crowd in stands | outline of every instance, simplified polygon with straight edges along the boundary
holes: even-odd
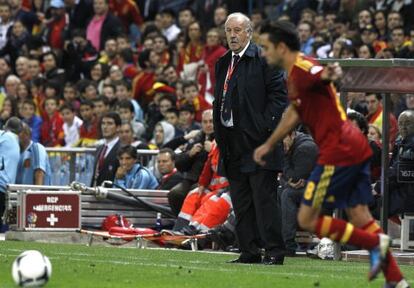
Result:
[[[23,120],[31,130],[26,132],[34,143],[40,143],[46,147],[98,147],[98,156],[95,164],[93,184],[99,184],[109,177],[127,188],[168,189],[170,205],[181,221],[180,225],[195,223],[201,225],[194,208],[188,200],[185,207],[189,211],[182,211],[182,206],[189,191],[220,190],[214,197],[221,197],[227,210],[232,206],[226,203],[226,191],[215,186],[210,169],[215,156],[214,131],[211,112],[215,82],[215,62],[228,51],[223,27],[227,16],[231,12],[244,12],[250,16],[254,26],[253,41],[260,44],[258,35],[265,20],[289,20],[296,24],[301,43],[301,53],[318,58],[414,58],[414,1],[380,0],[356,1],[324,0],[271,1],[191,0],[170,1],[156,0],[1,0],[0,5],[0,130],[10,117],[16,116]],[[362,130],[370,140],[376,155],[380,155],[382,120],[381,94],[348,93],[347,106],[355,123],[367,122]],[[414,95],[392,96],[393,112],[390,118],[390,146],[393,147],[398,135],[397,118],[405,110],[414,109]],[[162,149],[157,158],[157,172],[135,163],[138,155],[132,147],[142,149]],[[293,189],[303,189],[310,167],[299,173],[287,165],[284,185]],[[298,132],[285,141],[287,155],[291,147],[299,147],[298,138],[310,145],[308,136]],[[108,175],[98,174],[109,152],[116,164],[107,163],[104,170]],[[380,160],[373,165],[373,181],[378,180]],[[209,192],[203,203],[214,195]],[[133,176],[140,170],[140,179]],[[147,182],[143,187],[142,178]]]

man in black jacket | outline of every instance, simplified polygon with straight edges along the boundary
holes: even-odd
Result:
[[[121,143],[118,136],[118,131],[122,123],[119,115],[115,112],[109,112],[103,116],[100,126],[102,135],[105,143],[97,147],[96,155],[91,186],[97,186],[101,185],[104,180],[114,181],[115,174],[119,166],[119,161],[117,155],[118,151],[121,146]]]
[[[287,104],[287,94],[283,73],[269,67],[264,59],[260,57],[260,50],[256,44],[250,42],[252,34],[252,25],[248,17],[240,13],[234,13],[228,16],[225,25],[225,31],[230,51],[218,60],[215,71],[216,75],[215,99],[214,104],[214,126],[216,138],[220,151],[223,174],[228,178],[231,188],[231,196],[237,221],[236,232],[240,246],[241,256],[233,262],[240,263],[257,263],[262,262],[260,251],[261,247],[265,248],[264,264],[283,264],[284,256],[284,244],[281,232],[281,224],[280,211],[277,201],[277,172],[281,170],[283,153],[281,145],[270,154],[266,166],[260,167],[254,162],[252,156],[254,149],[260,145],[271,133],[278,123]]]
[[[288,255],[294,255],[297,248],[297,244],[295,240],[297,225],[297,214],[305,188],[306,182],[316,162],[318,154],[318,148],[311,136],[299,132],[293,131],[283,139],[285,153],[283,175],[281,180],[282,188],[281,196],[282,226],[282,232]]]
[[[175,161],[176,157],[175,153],[172,149],[168,148],[164,148],[159,151],[157,158],[157,166],[158,170],[161,175],[161,179],[159,181],[160,185],[156,188],[159,190],[169,190],[182,181],[182,174],[176,169],[175,165]]]

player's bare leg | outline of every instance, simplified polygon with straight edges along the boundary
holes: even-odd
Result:
[[[369,279],[372,280],[381,270],[381,265],[386,257],[389,245],[389,237],[383,234],[378,235],[376,234],[367,232],[362,229],[356,227],[352,224],[341,219],[336,219],[329,216],[319,215],[319,209],[303,204],[302,204],[299,210],[298,217],[298,222],[300,226],[308,231],[313,232],[320,238],[327,237],[334,241],[344,244],[346,243],[369,250],[378,249],[382,252],[383,258],[379,257],[374,269],[370,269]],[[363,214],[367,217],[371,214]]]
[[[356,207],[350,208],[346,210],[348,216],[351,223],[367,232],[372,233],[379,234],[384,233],[380,226],[376,223],[371,214],[368,207],[365,205],[357,205]],[[401,288],[405,288],[409,287],[400,270],[395,260],[390,251],[387,251],[385,261],[385,265],[383,265],[383,271],[386,282],[385,287],[389,288],[396,287]],[[373,256],[371,251],[371,258]],[[371,266],[373,265],[371,262]]]

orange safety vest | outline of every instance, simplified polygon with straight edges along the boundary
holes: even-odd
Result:
[[[199,178],[199,185],[207,188],[208,190],[213,191],[222,189],[228,187],[229,185],[228,179],[217,174],[219,162],[219,150],[215,142],[213,142],[213,148],[209,153],[208,158],[203,168],[203,170]]]

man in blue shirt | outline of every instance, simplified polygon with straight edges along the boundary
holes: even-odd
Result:
[[[136,148],[130,145],[120,148],[118,153],[118,157],[120,164],[116,172],[115,179],[115,184],[127,189],[156,189],[158,185],[158,181],[151,171],[141,165],[142,164],[137,163],[138,155]]]
[[[51,172],[49,160],[47,153],[43,145],[39,143],[35,143],[30,139],[32,139],[31,130],[27,123],[22,122],[22,130],[19,135],[19,139],[21,150],[20,159],[18,163],[18,169],[16,179],[16,184],[41,185],[50,185],[50,180]]]
[[[19,149],[18,135],[22,128],[22,124],[20,120],[16,117],[11,117],[6,123],[4,127],[5,130],[0,130],[0,228],[2,223],[2,217],[4,213],[5,205],[5,194],[7,190],[7,185],[15,183],[17,168],[17,164],[19,160],[20,148]]]

